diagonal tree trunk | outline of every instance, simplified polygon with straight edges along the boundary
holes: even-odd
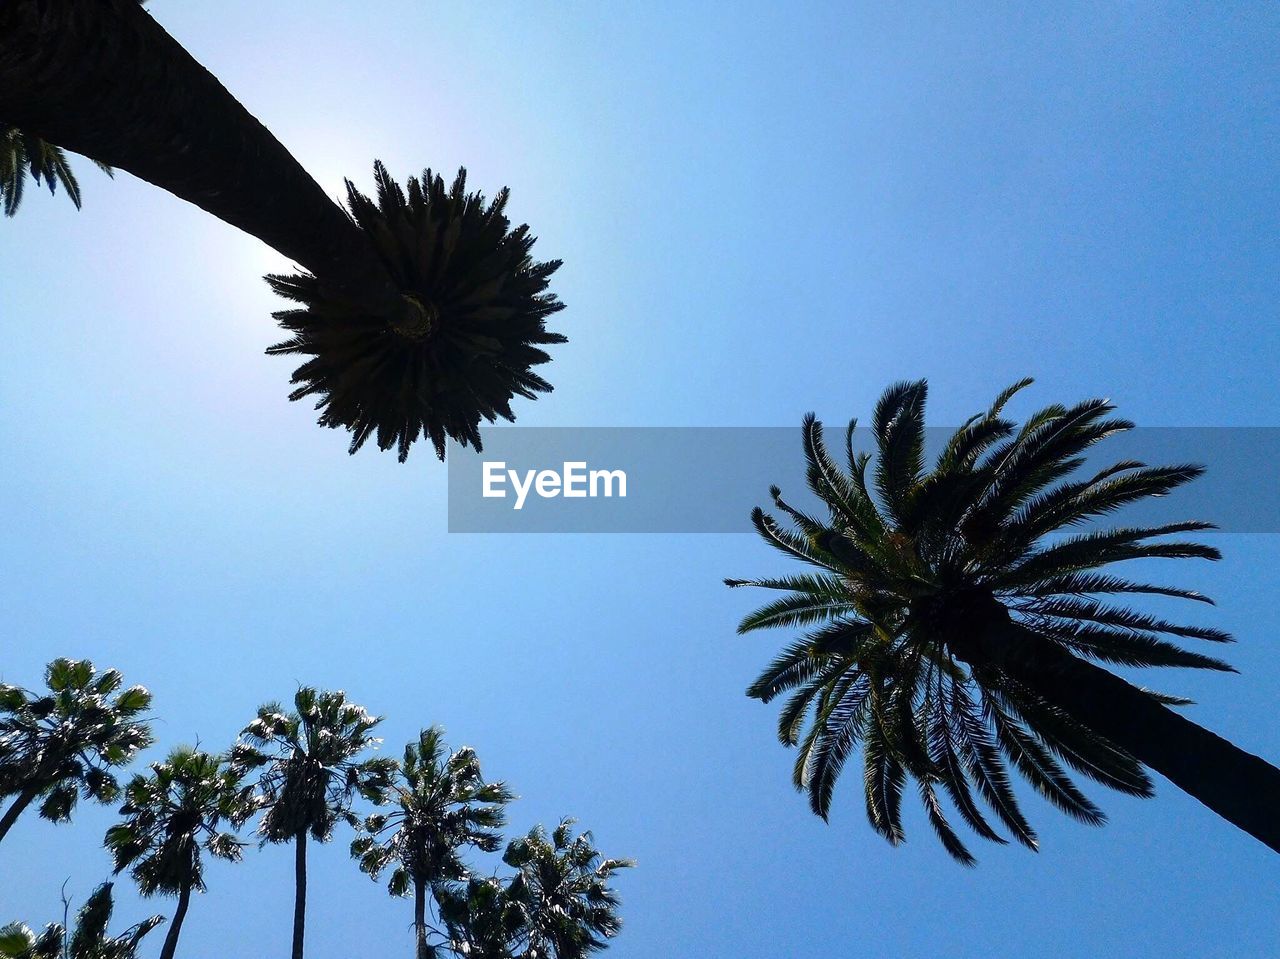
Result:
[[[1230,822],[1280,853],[1280,769],[1196,724],[1109,671],[1079,658],[1012,621],[1004,609],[983,617],[980,627],[968,633],[973,641],[964,641],[952,649],[957,658],[969,663],[993,665],[1129,753]]]
[[[0,819],[0,840],[3,840],[22,813],[27,809],[38,794],[38,788],[31,786],[21,791]]]
[[[292,942],[292,959],[303,959],[304,953],[305,922],[307,887],[307,867],[306,863],[307,843],[307,833],[302,829],[295,838],[295,901]]]
[[[260,239],[309,270],[330,288],[401,328],[420,322],[418,309],[401,296],[363,234],[279,142],[204,68],[198,63],[134,0],[5,0],[0,5],[0,120],[91,158],[128,171],[196,205]]]
[[[184,884],[180,890],[178,902],[174,915],[167,932],[159,959],[174,959],[177,944],[180,933],[189,905],[192,887],[188,884]]]

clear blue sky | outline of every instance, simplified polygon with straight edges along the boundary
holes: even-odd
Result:
[[[17,219],[0,225],[0,440],[3,444],[0,603],[4,681],[31,683],[55,654],[88,657],[154,689],[161,742],[225,746],[261,701],[290,695],[298,682],[340,687],[382,714],[391,747],[437,721],[519,791],[513,827],[576,814],[610,854],[636,856],[641,866],[619,880],[627,926],[609,956],[640,957],[1195,956],[1263,955],[1280,941],[1280,859],[1165,784],[1146,803],[1091,790],[1113,822],[1091,831],[1028,796],[1044,851],[986,846],[973,872],[952,865],[913,810],[907,847],[891,850],[866,827],[856,776],[841,788],[830,826],[815,820],[788,783],[791,756],[773,741],[773,714],[741,690],[786,635],[737,639],[732,628],[756,597],[723,589],[719,579],[785,568],[754,536],[448,536],[443,468],[421,450],[405,467],[373,450],[348,459],[343,435],[315,428],[309,407],[285,402],[290,362],[261,355],[278,338],[262,273],[288,266],[258,242],[124,173],[110,182],[81,161],[85,210],[31,191]],[[934,423],[954,423],[1022,374],[1038,377],[1031,403],[1109,395],[1141,425],[1280,425],[1276,380],[1280,286],[1280,8],[1267,4],[880,5],[453,4],[154,0],[149,9],[337,194],[344,173],[367,185],[375,155],[397,175],[466,163],[477,187],[513,187],[512,214],[534,226],[541,255],[562,257],[560,328],[571,337],[548,370],[557,392],[517,411],[529,425],[797,425],[808,409],[833,422],[867,412],[884,384],[907,376],[931,379]],[[1163,687],[1198,699],[1190,715],[1250,749],[1280,760],[1277,537],[1221,536],[1224,563],[1162,572],[1220,599],[1209,621],[1238,633],[1237,676],[1163,675]],[[267,848],[236,869],[214,868],[183,932],[188,959],[285,953],[292,893],[289,850]],[[0,850],[0,919],[53,920],[64,877],[81,898],[109,869],[99,842],[111,811],[87,809],[71,827],[24,821]],[[410,909],[355,872],[343,839],[313,854],[311,957],[410,954]],[[118,915],[132,922],[144,909],[126,896]]]

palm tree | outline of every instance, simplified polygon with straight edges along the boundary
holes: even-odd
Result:
[[[1104,814],[1079,791],[1062,764],[1128,795],[1151,796],[1149,766],[1234,824],[1280,851],[1280,771],[1171,710],[1187,702],[1135,686],[1094,663],[1231,670],[1223,661],[1181,647],[1166,637],[1229,642],[1220,629],[1177,624],[1106,598],[1155,595],[1209,603],[1196,591],[1126,579],[1110,568],[1125,559],[1220,557],[1216,548],[1168,537],[1213,528],[1202,522],[1076,532],[1082,525],[1144,498],[1166,494],[1201,474],[1198,466],[1154,467],[1123,461],[1084,479],[1072,478],[1089,446],[1132,427],[1104,399],[1040,410],[1019,428],[1001,415],[1007,400],[1032,381],[1026,379],[1003,392],[988,411],[972,418],[949,438],[931,470],[924,465],[925,381],[895,385],[883,394],[873,416],[876,464],[869,478],[870,453],[854,452],[854,423],[846,434],[847,467],[841,470],[826,449],[822,427],[811,414],[803,425],[809,487],[828,510],[824,520],[795,509],[773,488],[774,502],[793,528],[756,509],[752,521],[766,542],[815,568],[816,572],[757,580],[727,580],[730,586],[757,586],[785,594],[742,620],[740,633],[765,628],[814,627],[769,664],[747,693],[766,702],[790,691],[777,726],[781,742],[799,748],[793,778],[817,814],[827,818],[835,782],[858,745],[862,746],[867,813],[874,829],[895,845],[903,840],[900,798],[907,778],[915,778],[927,816],[948,852],[966,865],[975,861],[944,814],[940,790],[978,836],[1004,843],[974,800],[974,791],[1016,839],[1034,849],[1038,841],[1010,789],[1009,763],[1055,806],[1085,823],[1102,824]]]
[[[0,685],[0,796],[14,798],[0,820],[1,841],[25,809],[41,797],[40,816],[55,822],[68,821],[80,795],[101,802],[112,802],[119,788],[112,770],[126,765],[153,740],[145,721],[138,718],[150,707],[151,694],[140,685],[121,690],[123,676],[114,668],[98,673],[90,661],[60,658],[49,664],[44,675],[49,694],[37,694],[15,686]]]
[[[528,929],[525,911],[511,896],[510,882],[494,877],[471,877],[464,882],[443,884],[436,891],[442,921],[446,924],[443,935],[451,954],[468,959],[515,959],[524,955],[521,948],[528,942]],[[427,955],[433,958],[439,953],[429,948]]]
[[[391,799],[397,808],[391,813],[370,815],[363,826],[367,834],[354,840],[350,849],[363,871],[375,879],[394,862],[388,888],[392,895],[404,896],[413,888],[417,959],[428,959],[433,953],[428,943],[427,894],[443,883],[464,880],[468,874],[461,855],[469,847],[492,853],[501,847],[502,838],[496,831],[505,823],[504,805],[515,798],[503,783],[485,783],[475,751],[466,747],[446,755],[442,728],[435,726],[421,732],[418,742],[407,745],[397,779],[391,788]]]
[[[381,742],[370,733],[382,721],[359,705],[349,702],[342,691],[324,691],[302,686],[294,697],[295,712],[286,712],[278,702],[261,706],[257,718],[242,731],[240,742],[232,749],[231,762],[238,774],[259,769],[258,787],[263,814],[258,829],[264,843],[295,843],[295,900],[292,959],[302,959],[305,928],[307,835],[322,843],[329,840],[338,822],[360,825],[351,807],[357,795],[376,804],[385,803],[395,766],[394,759],[360,757]]]
[[[113,911],[112,883],[107,882],[98,887],[79,911],[69,938],[63,924],[50,924],[39,937],[23,924],[13,923],[0,930],[0,959],[137,959],[140,941],[165,919],[161,916],[152,916],[133,926],[117,937],[111,937],[107,931]]]
[[[241,777],[218,757],[195,749],[180,746],[164,762],[152,763],[150,775],[136,775],[124,789],[123,822],[111,827],[105,836],[117,873],[128,868],[143,895],[175,895],[179,900],[161,952],[161,959],[173,958],[193,890],[204,892],[203,853],[235,863],[242,857],[242,844],[224,823],[236,828],[250,816],[254,805],[253,788],[244,786]]]
[[[293,336],[271,352],[304,354],[309,359],[295,372],[292,398],[315,397],[322,425],[350,429],[352,453],[373,434],[382,449],[396,446],[403,461],[413,441],[428,436],[442,458],[447,436],[479,448],[478,420],[511,417],[512,395],[531,397],[551,387],[530,368],[549,359],[540,347],[564,339],[545,330],[546,317],[563,306],[545,288],[559,261],[536,263],[528,256],[533,240],[524,226],[512,231],[502,213],[506,190],[487,206],[480,194],[467,194],[462,173],[449,190],[428,171],[420,184],[410,179],[407,197],[377,165],[379,204],[373,205],[349,185],[349,217],[260,123],[141,8],[136,0],[12,0],[0,6],[0,116],[9,125],[152,182],[258,238],[306,269],[302,276],[269,278],[277,290],[305,305],[277,316]]]
[[[590,832],[572,835],[573,819],[563,819],[549,837],[542,826],[535,827],[525,836],[510,843],[503,860],[518,871],[509,888],[509,895],[524,913],[527,941],[523,959],[579,959],[607,947],[607,941],[618,933],[622,924],[617,912],[619,901],[609,882],[615,871],[635,865],[631,859],[602,859]]]
[[[25,180],[28,173],[39,185],[42,181],[53,195],[57,188],[60,184],[78,210],[81,205],[81,196],[78,182],[71,169],[64,151],[39,137],[25,133],[17,128],[0,123],[0,196],[6,216],[12,217],[20,206],[24,193]],[[109,166],[99,163],[98,167],[111,176],[112,171]]]

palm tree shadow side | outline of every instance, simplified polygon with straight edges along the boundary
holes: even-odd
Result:
[[[532,398],[551,387],[530,368],[550,359],[538,346],[565,340],[545,329],[545,318],[563,307],[545,288],[559,261],[536,263],[528,257],[533,240],[526,226],[512,230],[502,213],[506,190],[486,209],[479,194],[465,194],[462,175],[447,193],[429,171],[407,197],[377,166],[379,199],[400,199],[398,206],[372,205],[350,187],[351,216],[330,199],[276,138],[134,0],[12,0],[0,7],[0,119],[7,125],[153,183],[262,240],[306,269],[303,276],[270,278],[275,289],[306,307],[277,316],[295,336],[272,350],[311,356],[295,375],[293,399],[315,397],[323,425],[352,431],[352,453],[373,435],[381,449],[396,448],[402,462],[415,440],[428,437],[442,459],[447,437],[479,449],[478,421],[514,417],[508,401],[516,395]],[[455,243],[465,255],[453,259]]]

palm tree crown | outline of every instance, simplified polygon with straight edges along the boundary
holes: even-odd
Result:
[[[388,758],[358,758],[381,741],[370,734],[381,720],[359,705],[348,701],[343,691],[320,691],[302,686],[294,697],[295,712],[285,712],[277,702],[260,707],[257,718],[243,730],[240,742],[233,748],[231,762],[238,773],[259,769],[258,787],[264,812],[258,828],[265,842],[287,842],[306,832],[319,841],[327,841],[338,823],[360,824],[350,809],[357,794],[376,803],[383,802],[396,763]]]
[[[68,820],[80,795],[106,803],[114,799],[119,787],[112,770],[128,763],[153,740],[147,725],[139,718],[150,707],[151,695],[143,686],[121,689],[124,677],[113,668],[99,674],[88,660],[57,659],[46,668],[47,694],[37,694],[14,686],[0,685],[0,795],[17,797],[0,823],[0,839],[28,803],[41,796],[40,815],[55,822]]]
[[[1220,558],[1213,547],[1166,537],[1212,528],[1201,522],[1077,532],[1075,527],[1141,499],[1168,493],[1202,473],[1197,466],[1152,467],[1126,460],[1082,479],[1072,478],[1092,444],[1132,427],[1104,399],[1042,409],[1019,427],[1002,416],[1003,407],[1027,380],[1003,392],[991,407],[952,433],[930,470],[925,463],[923,421],[927,388],[923,381],[896,385],[883,394],[873,416],[876,457],[854,450],[854,423],[846,433],[846,466],[841,469],[827,450],[821,425],[810,414],[803,427],[808,486],[826,508],[826,518],[807,515],[771,492],[790,529],[757,508],[752,517],[760,536],[780,550],[816,568],[812,573],[757,580],[727,580],[729,586],[760,586],[786,594],[743,619],[739,629],[811,627],[766,668],[747,692],[766,702],[790,692],[778,722],[779,740],[799,748],[793,778],[817,814],[827,817],[836,780],[859,744],[862,750],[867,814],[874,829],[895,845],[904,838],[899,806],[906,779],[914,778],[928,818],[948,852],[967,865],[974,860],[943,813],[940,790],[975,833],[1005,843],[974,799],[975,792],[1013,836],[1033,849],[1037,841],[1011,790],[1009,763],[1058,808],[1086,823],[1101,824],[1104,815],[1081,793],[1062,765],[1129,795],[1149,796],[1152,783],[1136,757],[1020,678],[1012,650],[995,655],[978,641],[984,623],[1000,620],[1030,643],[1048,644],[1073,658],[1128,666],[1179,666],[1229,671],[1229,665],[1172,643],[1166,637],[1229,641],[1219,629],[1181,625],[1098,597],[1155,595],[1209,602],[1195,591],[1128,580],[1109,570],[1118,561],[1146,558]],[[1161,705],[1185,702],[1142,690]]]
[[[507,892],[524,913],[527,943],[523,959],[578,959],[605,948],[621,928],[618,897],[609,883],[615,871],[634,866],[633,860],[602,858],[589,831],[575,836],[572,831],[574,820],[565,818],[549,836],[541,825],[510,843],[503,860],[518,871]]]
[[[417,324],[389,329],[386,320],[328,288],[322,278],[309,274],[267,277],[276,292],[305,306],[274,314],[293,337],[267,351],[274,354],[300,354],[310,357],[294,374],[292,400],[316,395],[323,425],[352,431],[351,453],[373,435],[382,450],[397,446],[401,462],[418,436],[429,439],[443,460],[447,436],[480,450],[479,421],[515,420],[509,402],[515,394],[532,399],[552,386],[530,369],[551,359],[540,347],[566,341],[562,335],[546,331],[546,319],[565,305],[544,290],[561,261],[535,262],[529,255],[535,239],[524,224],[512,230],[504,211],[509,192],[503,188],[489,204],[480,193],[467,193],[465,171],[461,169],[450,187],[429,169],[402,189],[379,162],[375,164],[377,203],[347,182],[349,213],[368,239],[402,295],[417,307]]]
[[[396,864],[389,881],[389,891],[396,896],[406,895],[413,883],[431,884],[464,878],[467,872],[461,856],[468,846],[490,853],[500,848],[503,839],[497,831],[505,822],[504,806],[515,797],[503,782],[485,783],[475,751],[467,747],[447,754],[440,726],[422,731],[417,742],[407,745],[397,780],[390,791],[394,812],[370,815],[363,826],[368,834],[353,841],[352,852],[359,860],[361,869],[375,879],[392,863]]]
[[[136,775],[124,789],[125,803],[120,811],[126,820],[110,828],[105,839],[117,872],[129,869],[142,894],[179,894],[184,887],[204,891],[202,851],[233,863],[241,860],[243,843],[235,836],[234,827],[244,822],[254,809],[253,789],[244,785],[240,776],[218,757],[192,748],[178,747],[162,762],[152,763],[150,775]]]

